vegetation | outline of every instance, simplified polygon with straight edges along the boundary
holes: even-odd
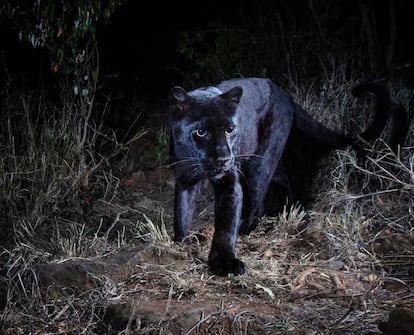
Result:
[[[103,121],[113,108],[111,97],[102,95],[99,56],[99,33],[122,2],[116,1],[59,2],[53,1],[6,1],[0,11],[2,24],[17,23],[16,37],[46,55],[54,80],[35,88],[23,85],[4,67],[5,84],[0,92],[0,279],[0,333],[11,334],[69,333],[102,334],[373,334],[394,307],[414,305],[412,294],[414,251],[414,130],[412,125],[404,144],[394,153],[387,145],[390,129],[375,143],[367,144],[368,156],[362,160],[350,149],[334,152],[324,163],[313,187],[316,200],[311,208],[291,207],[274,217],[266,216],[252,236],[239,239],[238,253],[249,269],[245,276],[222,278],[209,275],[205,262],[211,239],[212,197],[207,187],[203,190],[196,224],[189,244],[177,245],[172,242],[173,177],[166,163],[168,146],[167,125],[163,115],[148,112],[160,103],[134,106],[147,116],[133,136],[121,139]],[[382,78],[391,74],[388,84],[394,102],[408,111],[412,111],[413,89],[395,75],[399,60],[392,19],[385,25],[389,41],[377,29],[377,49],[370,44],[376,22],[362,20],[365,14],[374,19],[376,7],[359,7],[360,12],[351,14],[347,4],[335,5],[328,1],[309,1],[305,10],[298,11],[300,1],[259,2],[254,6],[240,5],[237,23],[211,21],[205,29],[184,31],[177,44],[177,53],[182,56],[172,66],[177,69],[184,86],[190,87],[237,76],[269,76],[288,90],[299,103],[332,129],[345,132],[357,132],[367,124],[372,106],[370,98],[356,100],[350,94],[350,88],[359,81]],[[121,163],[130,166],[128,174],[114,168]]]

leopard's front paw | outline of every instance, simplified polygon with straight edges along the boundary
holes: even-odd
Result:
[[[229,274],[233,274],[234,276],[241,275],[245,273],[245,267],[243,262],[236,258],[216,257],[208,261],[209,269],[213,274],[220,276],[226,276]]]

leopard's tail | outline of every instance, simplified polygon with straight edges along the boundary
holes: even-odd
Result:
[[[387,121],[391,118],[392,112],[391,101],[390,94],[387,88],[385,83],[381,81],[382,82],[370,82],[362,83],[354,87],[352,91],[353,95],[357,97],[361,97],[365,93],[373,93],[376,98],[376,109],[373,120],[370,125],[365,131],[360,134],[360,137],[367,141],[373,140],[379,138],[386,125]]]

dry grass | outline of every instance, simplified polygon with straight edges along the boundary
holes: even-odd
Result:
[[[393,153],[381,140],[369,147],[367,159],[361,159],[350,149],[335,152],[329,157],[315,185],[317,199],[311,208],[287,207],[278,217],[264,217],[257,230],[249,236],[238,239],[238,255],[246,264],[247,272],[244,276],[223,278],[210,275],[205,264],[211,241],[211,201],[208,194],[200,201],[200,212],[194,234],[180,246],[171,241],[173,185],[172,177],[159,171],[155,173],[143,172],[124,182],[129,187],[119,188],[121,181],[111,173],[109,162],[114,153],[99,158],[95,150],[103,130],[84,119],[77,104],[66,105],[64,110],[49,106],[42,95],[38,100],[28,93],[20,96],[4,95],[1,123],[0,193],[2,208],[1,224],[7,235],[3,235],[1,278],[5,277],[7,288],[6,303],[0,318],[0,332],[7,334],[310,334],[380,334],[377,325],[396,306],[413,304],[414,218],[413,128],[398,153]],[[75,287],[65,287],[56,292],[53,287],[43,288],[33,268],[35,264],[111,254],[119,250],[144,243],[154,250],[143,257],[132,276],[119,282],[103,275],[91,275],[94,286],[78,293]],[[371,101],[359,102],[349,95],[349,85],[359,81],[348,77],[349,70],[330,64],[323,81],[307,90],[291,85],[297,99],[328,125],[349,125],[348,118],[353,117],[363,128]],[[412,90],[392,88],[394,96],[408,108],[412,103]],[[114,139],[114,152],[126,148]],[[139,133],[134,141],[145,134]]]

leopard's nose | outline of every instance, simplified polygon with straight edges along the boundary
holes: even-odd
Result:
[[[231,163],[231,157],[229,156],[223,156],[225,157],[220,157],[217,159],[217,163],[218,167],[225,168],[225,169],[230,167]]]

